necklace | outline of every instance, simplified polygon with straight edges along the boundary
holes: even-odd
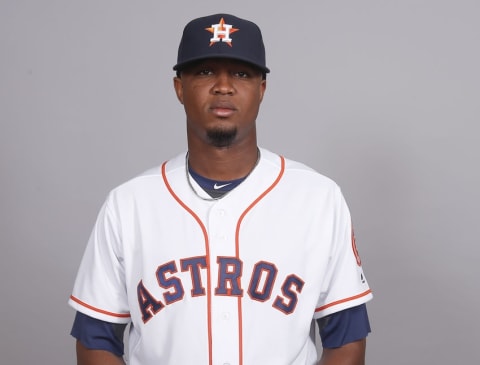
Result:
[[[187,181],[190,188],[195,194],[198,197],[203,200],[208,201],[215,201],[220,199],[229,194],[229,193],[235,189],[233,189],[218,197],[205,197],[199,194],[192,184],[191,181],[191,176],[189,172],[189,152],[187,152],[185,157],[186,175]],[[257,157],[256,161],[254,165],[247,175],[244,178],[242,182],[251,174],[258,164],[258,163],[260,159],[260,151],[257,147]]]

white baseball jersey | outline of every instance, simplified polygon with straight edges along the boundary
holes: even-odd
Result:
[[[317,359],[316,347],[309,335],[311,320],[367,302],[373,296],[363,273],[353,237],[350,214],[340,190],[334,182],[302,164],[284,158],[261,148],[261,157],[256,167],[244,182],[221,199],[212,201],[202,200],[193,192],[187,181],[185,153],[114,189],[109,195],[99,215],[84,255],[69,303],[73,308],[92,317],[115,323],[132,323],[129,340],[129,365],[221,364],[242,365],[313,365]],[[197,193],[203,190],[196,184]]]

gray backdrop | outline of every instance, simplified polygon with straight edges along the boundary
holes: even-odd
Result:
[[[479,199],[480,35],[479,15],[480,3],[476,0],[420,0],[274,1],[244,0],[235,2],[203,1],[0,0],[0,228],[1,236],[0,279],[1,291],[0,342],[1,364],[74,364],[74,343],[69,332],[74,313],[66,304],[90,229],[109,189],[186,148],[183,110],[174,97],[171,71],[183,25],[191,18],[221,11],[230,12],[256,21],[263,29],[270,69],[267,94],[258,120],[260,145],[308,164],[337,181],[343,189],[353,215],[360,252],[375,296],[369,307],[374,332],[369,336],[367,362],[374,365],[427,364],[477,363],[479,332]]]

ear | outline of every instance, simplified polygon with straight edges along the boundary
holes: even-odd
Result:
[[[176,94],[177,98],[183,106],[184,103],[183,100],[183,86],[181,78],[177,77],[174,77],[173,79],[174,87]]]
[[[266,89],[267,84],[267,80],[266,79],[262,79],[261,83],[259,87],[260,87],[260,102],[262,102]]]

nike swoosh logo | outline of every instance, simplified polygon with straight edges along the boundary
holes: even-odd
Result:
[[[231,184],[232,183],[230,183],[219,185],[218,186],[216,182],[214,185],[214,189],[217,190],[227,186]]]

